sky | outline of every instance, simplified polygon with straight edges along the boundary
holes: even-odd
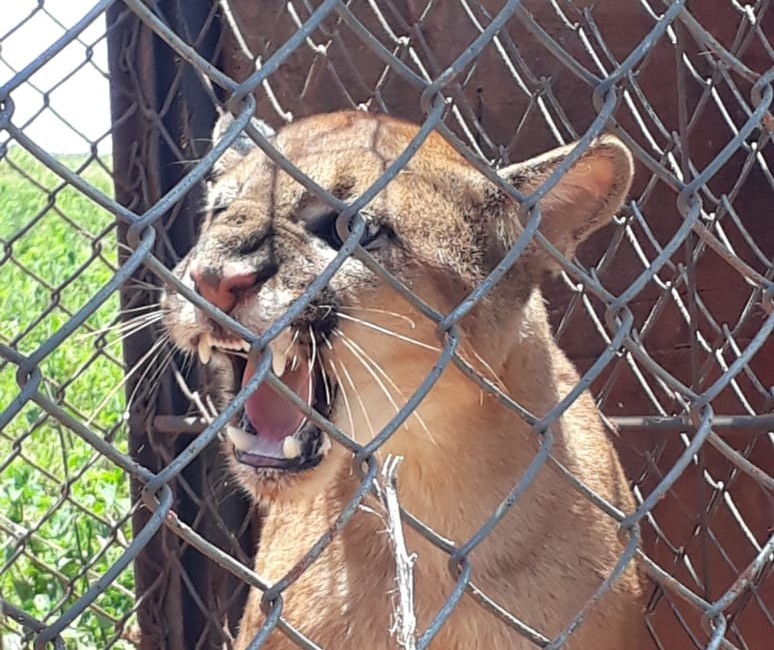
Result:
[[[104,13],[81,33],[77,40],[70,44],[31,76],[28,81],[12,91],[10,96],[15,106],[12,122],[18,126],[26,125],[23,130],[42,147],[54,154],[84,153],[90,150],[91,142],[99,140],[98,151],[108,154],[112,148],[108,133],[110,125],[109,90],[107,76],[107,47]],[[46,0],[42,4],[37,0],[2,0],[0,11],[0,86],[4,85],[48,48],[70,27],[76,23],[95,5],[97,0]],[[0,129],[0,142],[8,141],[8,134]],[[87,57],[88,46],[94,50],[90,61]],[[44,93],[48,93],[48,108]]]

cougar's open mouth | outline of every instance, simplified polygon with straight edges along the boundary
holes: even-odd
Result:
[[[331,447],[329,436],[265,381],[247,399],[243,408],[224,430],[232,443],[236,461],[260,472],[300,472],[317,466]],[[273,371],[288,388],[307,404],[326,418],[333,411],[337,390],[337,384],[324,373],[323,363],[315,346],[300,337],[295,342],[285,333],[271,343]],[[228,354],[232,362],[234,395],[247,384],[256,371],[255,364],[237,354],[246,350],[247,344],[241,340],[217,338],[202,333],[198,342],[200,361],[208,363],[212,349]]]

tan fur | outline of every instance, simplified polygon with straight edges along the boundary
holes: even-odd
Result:
[[[519,416],[482,391],[451,365],[416,411],[379,452],[405,456],[399,472],[399,496],[403,507],[455,544],[462,544],[481,526],[524,473],[538,450],[539,438]],[[516,205],[473,169],[440,136],[432,135],[407,166],[367,208],[392,226],[403,244],[385,244],[372,255],[436,310],[447,313],[492,269],[521,231]],[[611,571],[623,549],[615,522],[580,495],[550,462],[471,558],[473,583],[518,619],[552,639],[565,628]],[[269,163],[262,151],[252,151],[225,170],[210,194],[210,201],[228,206],[221,220],[206,223],[198,246],[178,270],[184,280],[190,259],[216,265],[244,237],[271,222],[280,271],[231,312],[242,324],[261,332],[326,264],[297,217],[319,201]],[[390,632],[396,569],[377,504],[370,499],[321,556],[284,594],[283,616],[321,647],[348,650],[396,648]],[[541,248],[532,244],[496,289],[459,324],[460,355],[529,412],[543,417],[576,385],[579,376],[553,338],[538,285],[544,272],[556,266]],[[358,486],[350,454],[336,444],[320,466],[304,474],[268,483],[256,478],[251,469],[232,462],[235,474],[252,497],[269,505],[254,569],[270,583],[279,580],[328,528]],[[380,430],[418,387],[440,355],[347,319],[341,321],[331,349],[320,352],[339,369],[353,420],[340,399],[330,419],[362,444]],[[337,113],[303,120],[280,131],[274,145],[326,190],[346,189],[344,199],[360,195],[406,147],[417,127],[391,119],[356,113]],[[598,141],[543,201],[541,231],[564,255],[571,255],[585,236],[605,224],[620,206],[631,181],[631,159],[621,143],[610,137]],[[552,427],[553,457],[599,495],[629,513],[635,506],[612,445],[606,437],[590,395],[586,391]],[[330,284],[342,304],[357,308],[347,313],[425,345],[437,347],[436,326],[356,260],[350,258]],[[612,589],[591,611],[563,647],[573,650],[644,649],[642,586],[632,564]],[[430,647],[442,650],[535,648],[533,644],[465,596]],[[416,554],[415,587],[418,630],[424,631],[454,587],[447,557],[406,526],[408,549]],[[505,169],[502,175],[528,194],[544,181],[568,150],[558,150],[538,160]],[[207,325],[200,314],[186,321],[178,297],[171,295],[167,324],[180,347],[192,349],[191,337]],[[251,592],[235,647],[244,650],[263,623],[259,592]],[[265,647],[275,650],[297,647],[276,630]],[[369,370],[352,349],[368,353]]]

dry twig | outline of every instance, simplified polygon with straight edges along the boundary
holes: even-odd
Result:
[[[387,528],[392,544],[396,565],[397,601],[394,613],[394,620],[390,633],[395,636],[399,647],[405,650],[416,650],[416,619],[414,609],[413,586],[413,567],[417,556],[407,551],[402,525],[397,494],[397,470],[403,458],[398,456],[388,456],[383,464],[379,486],[380,497],[385,508]]]

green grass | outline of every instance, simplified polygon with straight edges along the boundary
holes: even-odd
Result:
[[[131,510],[128,477],[40,407],[29,401],[0,433],[0,597],[40,621],[50,625],[120,557],[131,535],[128,519]],[[114,218],[71,187],[63,187],[62,180],[20,149],[12,148],[0,161],[0,343],[28,356],[50,337],[112,277],[116,263]],[[69,338],[39,364],[44,380],[39,389],[78,420],[126,453],[126,434],[122,421],[124,391],[113,391],[123,377],[119,346],[112,335],[106,339],[113,342],[105,348],[96,336],[86,336],[87,332],[113,323],[118,310],[118,295],[113,295],[88,321],[88,325]],[[128,648],[132,645],[120,639],[126,618],[134,607],[132,570],[124,571],[62,635],[68,648]],[[0,359],[0,414],[9,407],[20,392],[15,366]],[[94,161],[78,174],[107,195],[113,193],[109,173]],[[17,624],[0,617],[0,650],[15,647],[22,632]],[[86,156],[60,158],[70,169],[80,169]]]

